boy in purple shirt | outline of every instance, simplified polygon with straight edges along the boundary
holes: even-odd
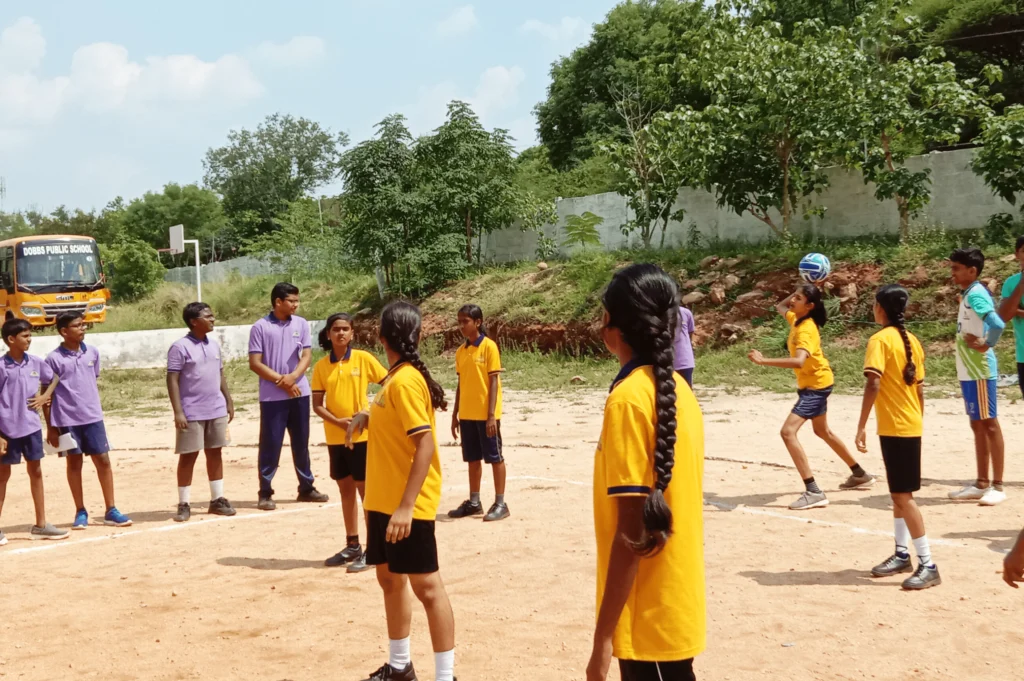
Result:
[[[328,496],[316,490],[311,470],[309,449],[310,385],[305,373],[311,363],[311,334],[308,322],[295,314],[299,306],[299,289],[290,283],[277,283],[271,291],[272,311],[254,324],[250,332],[249,351],[249,366],[260,378],[259,392],[260,408],[259,476],[260,480],[258,509],[275,510],[272,481],[278,467],[285,431],[289,434],[293,459],[299,483],[297,500],[301,502],[327,502]]]
[[[60,346],[46,357],[46,361],[58,380],[51,404],[43,408],[48,428],[47,439],[53,448],[60,448],[60,435],[70,434],[76,444],[74,448],[61,453],[67,460],[67,477],[77,510],[72,530],[85,530],[88,525],[88,513],[85,508],[82,481],[83,455],[89,456],[96,468],[106,508],[103,524],[124,527],[132,524],[131,520],[115,507],[113,475],[97,382],[100,370],[100,358],[97,349],[84,343],[85,331],[84,319],[81,312],[63,312],[56,317],[56,329],[63,340]]]
[[[222,353],[219,344],[209,336],[215,325],[215,318],[209,305],[195,301],[184,308],[183,319],[189,330],[189,334],[170,345],[167,362],[167,385],[176,427],[176,452],[179,456],[177,471],[179,501],[174,521],[183,523],[190,518],[190,493],[194,467],[201,449],[205,451],[211,494],[208,513],[232,517],[236,512],[224,495],[222,448],[229,444],[228,425],[234,415],[233,403],[223,371]]]
[[[693,313],[681,305],[678,309],[679,320],[674,345],[674,368],[687,382],[692,389],[692,378],[695,365],[692,341],[692,337],[695,327]]]
[[[11,319],[2,324],[1,334],[10,351],[0,359],[0,512],[2,510],[12,466],[19,464],[25,459],[35,511],[36,522],[30,531],[30,539],[57,540],[67,538],[69,534],[66,530],[61,530],[46,521],[41,460],[44,455],[41,425],[38,408],[49,401],[52,390],[40,395],[41,387],[48,384],[54,387],[52,370],[42,359],[27,354],[32,338],[31,324],[21,319]],[[0,530],[0,545],[6,544],[6,538]]]

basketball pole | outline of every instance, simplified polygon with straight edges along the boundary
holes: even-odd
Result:
[[[194,247],[196,276],[197,296],[197,302],[202,302],[201,275],[201,269],[199,243],[198,239],[194,240],[184,240],[183,243],[186,244],[192,243]]]

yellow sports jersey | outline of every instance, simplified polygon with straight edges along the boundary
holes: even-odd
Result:
[[[820,390],[830,387],[834,384],[834,376],[829,364],[822,351],[819,329],[812,319],[808,319],[796,326],[796,315],[791,311],[786,313],[786,319],[791,327],[787,343],[788,349],[791,357],[796,357],[797,350],[802,349],[808,352],[809,356],[802,367],[794,370],[797,379],[798,389],[806,389]]]
[[[673,476],[664,495],[673,515],[673,533],[662,551],[652,558],[642,559],[631,592],[614,633],[613,653],[618,659],[665,662],[692,658],[706,648],[706,619],[703,544],[703,508],[702,487],[704,443],[702,415],[696,399],[683,378],[676,373],[677,396],[676,401],[677,438]],[[653,457],[656,431],[655,388],[652,367],[625,365],[606,403],[601,438],[595,456],[594,483],[594,508],[598,558],[597,609],[599,613],[605,586],[611,550],[617,531],[617,496],[647,496],[654,483]]]
[[[332,353],[318,361],[314,368],[312,380],[312,391],[325,393],[324,404],[330,413],[339,418],[349,418],[368,407],[367,391],[369,384],[381,382],[388,372],[375,356],[368,352],[349,348],[346,353],[340,360]],[[327,445],[344,445],[346,441],[346,431],[331,423],[325,421],[324,426]],[[360,435],[354,438],[354,442],[366,442],[368,435],[365,429]]]
[[[384,380],[383,387],[370,405],[369,433],[364,510],[392,515],[400,504],[411,471],[415,450],[414,442],[410,436],[428,430],[434,450],[429,470],[415,503],[413,518],[423,520],[435,520],[440,499],[442,477],[436,437],[435,417],[427,384],[420,372],[410,364],[403,363],[393,368]]]
[[[499,350],[495,342],[481,333],[475,343],[463,343],[456,352],[456,368],[459,379],[459,419],[464,420],[486,421],[488,417],[490,376],[502,372]],[[502,389],[499,375],[497,387],[497,397],[495,409],[495,418],[500,420],[502,409]]]
[[[915,336],[907,331],[911,349],[911,355],[916,368],[915,385],[907,385],[903,376],[903,371],[907,363],[905,346],[897,327],[889,326],[874,334],[868,342],[864,363],[864,373],[880,376],[880,386],[875,408],[879,436],[897,437],[921,437],[923,433],[923,416],[922,407],[918,394],[918,385],[925,379],[925,358],[921,344]]]

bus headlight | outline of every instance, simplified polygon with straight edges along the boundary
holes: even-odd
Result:
[[[42,308],[37,306],[21,306],[20,309],[21,314],[25,316],[43,316],[44,312]]]
[[[105,303],[101,302],[97,302],[99,303],[90,304],[86,311],[89,313],[98,313],[103,311],[105,307]]]

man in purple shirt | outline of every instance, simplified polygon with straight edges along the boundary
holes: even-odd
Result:
[[[249,367],[260,379],[259,389],[260,409],[259,474],[260,480],[258,509],[275,510],[272,481],[278,467],[285,431],[289,434],[294,464],[299,483],[297,500],[301,502],[327,502],[328,496],[316,490],[311,470],[309,449],[310,385],[305,373],[310,365],[312,340],[308,322],[295,314],[299,306],[299,289],[290,283],[277,283],[271,291],[272,312],[254,324],[250,332],[249,351]]]
[[[67,477],[77,510],[72,530],[85,530],[88,525],[88,513],[85,507],[82,483],[83,454],[89,456],[96,468],[106,507],[103,524],[124,527],[132,524],[131,520],[115,507],[113,475],[97,382],[100,370],[100,357],[96,348],[84,344],[86,331],[82,312],[63,312],[56,317],[56,328],[62,339],[61,345],[47,356],[46,361],[58,380],[50,406],[44,406],[44,415],[48,426],[47,439],[54,448],[60,449],[60,435],[69,434],[76,445],[60,454],[67,457]]]
[[[687,382],[692,388],[695,363],[692,342],[692,335],[695,329],[694,317],[690,310],[680,305],[678,309],[679,320],[674,343],[674,368]]]
[[[185,337],[174,342],[168,351],[167,368],[167,385],[176,427],[176,452],[179,456],[177,471],[179,501],[174,521],[184,522],[190,519],[190,494],[194,467],[201,449],[205,452],[211,495],[207,513],[232,517],[236,512],[224,495],[222,448],[229,444],[228,425],[234,415],[233,403],[223,370],[222,354],[219,344],[209,336],[215,325],[215,318],[209,305],[194,301],[183,309],[183,319],[190,332]]]
[[[44,455],[41,424],[38,409],[50,399],[51,391],[40,394],[41,385],[53,385],[53,373],[42,359],[26,354],[32,342],[31,324],[21,319],[11,319],[4,323],[0,332],[10,351],[0,359],[0,511],[1,513],[12,468],[25,459],[35,511],[36,524],[30,530],[30,539],[60,540],[68,537],[68,531],[59,529],[46,521],[41,461]],[[0,546],[8,541],[0,530]]]

